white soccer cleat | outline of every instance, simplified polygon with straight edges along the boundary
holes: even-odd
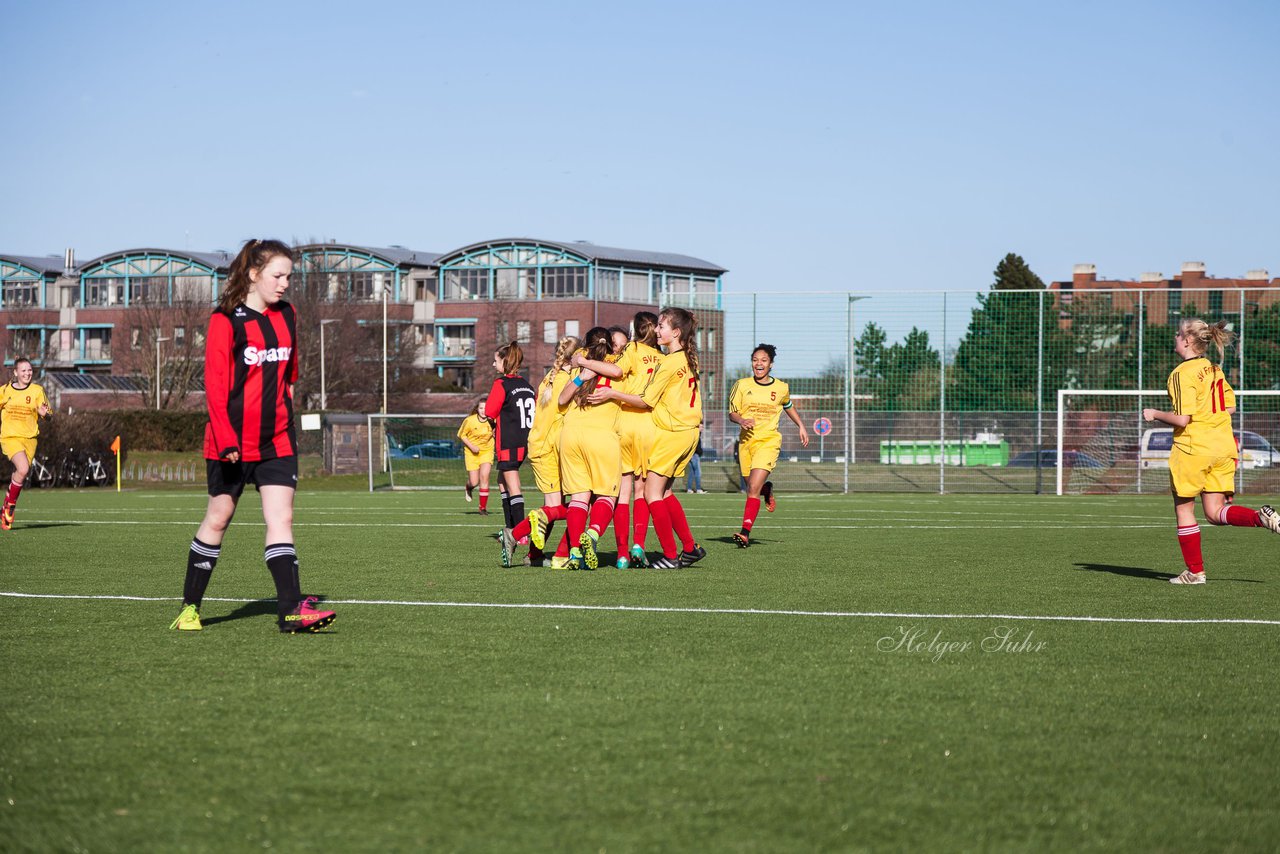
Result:
[[[1205,572],[1195,573],[1188,569],[1183,571],[1179,576],[1169,579],[1170,583],[1174,584],[1189,585],[1201,585],[1206,583]]]
[[[1264,526],[1275,533],[1280,534],[1280,513],[1269,505],[1263,505],[1258,509],[1258,514]]]

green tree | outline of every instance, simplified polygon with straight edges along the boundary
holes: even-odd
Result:
[[[919,400],[932,398],[936,407],[937,389],[937,374],[941,361],[939,353],[930,346],[928,333],[913,327],[901,343],[894,343],[884,352],[883,367],[884,378],[881,396],[887,408],[893,409],[902,408],[906,403],[906,397],[911,391],[924,392],[910,395],[914,403],[913,408],[919,408]],[[934,379],[931,385],[924,384],[925,373],[930,373]],[[925,387],[918,389],[923,383]]]
[[[1029,267],[1022,257],[1014,253],[1008,253],[998,264],[994,272],[995,280],[992,286],[992,290],[1006,291],[1013,290],[1045,290],[1045,284]]]

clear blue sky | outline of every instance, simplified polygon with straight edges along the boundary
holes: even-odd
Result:
[[[1280,276],[1280,51],[1280,5],[1271,2],[875,3],[350,3],[0,2],[5,68],[0,85],[0,151],[6,199],[0,218],[0,250],[37,256],[75,246],[80,259],[141,245],[212,250],[264,235],[444,251],[485,238],[533,236],[693,254],[729,268],[728,290],[986,288],[1003,253],[1018,251],[1046,281],[1069,277],[1072,263],[1093,262],[1104,276],[1130,279],[1145,271],[1176,273],[1184,260],[1206,261],[1211,275],[1238,275],[1261,266]]]

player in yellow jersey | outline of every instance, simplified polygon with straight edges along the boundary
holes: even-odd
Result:
[[[600,563],[596,547],[600,535],[611,520],[618,493],[621,468],[620,450],[617,432],[620,406],[609,398],[595,399],[593,393],[608,386],[613,381],[586,367],[576,368],[571,382],[564,387],[559,397],[560,404],[567,407],[562,428],[560,453],[562,490],[569,502],[566,518],[570,546],[570,568],[596,569]],[[603,327],[593,327],[583,339],[585,354],[574,356],[574,362],[601,363],[611,356],[612,343],[609,331]]]
[[[528,558],[529,565],[542,566],[545,559],[543,552],[548,532],[555,521],[566,518],[567,508],[563,502],[560,475],[560,440],[565,408],[559,404],[560,394],[571,379],[570,359],[580,346],[579,338],[567,335],[558,342],[552,366],[536,389],[536,408],[528,439],[528,454],[537,487],[543,495],[543,507],[532,510],[513,530],[512,535],[519,544],[528,538],[532,543]],[[567,536],[562,539],[551,561],[553,569],[568,566],[569,546]]]
[[[695,336],[697,319],[685,309],[672,307],[662,310],[656,330],[658,343],[667,349],[667,355],[659,363],[641,396],[629,394],[610,387],[599,389],[592,396],[593,400],[617,400],[627,406],[650,410],[656,430],[655,437],[644,466],[646,473],[644,492],[654,528],[663,549],[663,555],[649,563],[653,568],[670,569],[689,566],[706,556],[705,550],[694,540],[683,509],[672,489],[675,478],[683,474],[696,447],[703,416],[698,371],[698,356]],[[683,551],[677,554],[675,536],[680,536]]]
[[[465,487],[466,501],[471,502],[473,491],[479,486],[479,505],[478,510],[481,515],[488,515],[487,505],[489,496],[489,478],[494,459],[494,431],[493,422],[484,415],[485,399],[481,399],[472,413],[465,418],[457,433],[464,446],[464,461],[467,477]]]
[[[11,530],[19,495],[35,454],[39,432],[38,419],[51,416],[52,408],[42,387],[32,381],[33,367],[29,359],[19,358],[14,361],[12,381],[0,387],[0,453],[9,458],[14,468],[6,495],[0,509],[0,530]]]
[[[1206,580],[1201,549],[1201,533],[1195,517],[1195,498],[1199,496],[1209,524],[1264,528],[1280,534],[1280,514],[1267,504],[1256,510],[1231,504],[1238,451],[1231,425],[1231,415],[1235,410],[1235,395],[1219,365],[1233,336],[1223,321],[1212,325],[1198,318],[1183,320],[1175,337],[1174,350],[1184,360],[1171,372],[1167,386],[1173,409],[1169,413],[1145,407],[1142,414],[1145,421],[1158,421],[1174,426],[1174,445],[1170,454],[1170,475],[1177,527],[1178,541],[1187,569],[1170,582],[1177,584],[1203,584]],[[1217,351],[1218,365],[1206,357],[1211,344]]]
[[[751,358],[752,376],[737,380],[730,394],[729,419],[740,426],[738,455],[741,475],[746,480],[748,493],[740,532],[733,535],[734,542],[742,549],[750,546],[750,535],[763,498],[768,512],[774,512],[776,505],[773,487],[768,478],[778,462],[782,438],[779,428],[780,415],[784,412],[799,430],[801,444],[807,448],[810,439],[800,417],[791,400],[787,383],[772,377],[771,372],[776,355],[776,347],[762,343],[753,350]]]
[[[646,461],[656,433],[650,409],[623,404],[619,422],[622,468],[618,500],[613,520],[617,550],[617,567],[624,570],[631,565],[642,566],[646,564],[644,541],[649,518],[647,503],[643,491]],[[658,316],[652,312],[642,311],[635,314],[632,323],[634,337],[628,341],[623,330],[617,327],[610,330],[614,338],[617,377],[610,385],[622,392],[638,396],[642,393],[664,355],[657,347],[657,332]],[[587,366],[606,376],[610,366],[593,363]],[[634,545],[631,540],[632,532],[631,506],[635,508],[634,531]]]

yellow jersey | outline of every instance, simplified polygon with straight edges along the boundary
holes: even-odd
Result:
[[[754,428],[741,427],[739,441],[755,440],[779,435],[779,424],[782,411],[792,407],[788,383],[772,377],[769,383],[759,383],[753,375],[736,381],[730,394],[729,411],[754,420]]]
[[[616,434],[618,429],[618,420],[621,407],[618,401],[612,399],[599,404],[581,405],[578,401],[571,399],[564,414],[562,432],[572,430],[604,430]],[[615,382],[608,377],[598,376],[597,387],[610,386]],[[577,378],[582,369],[574,369],[571,378]],[[611,356],[607,361],[613,361]]]
[[[664,356],[660,350],[639,342],[630,342],[618,357],[617,364],[623,371],[622,377],[614,382],[614,387],[622,392],[638,396],[642,394]],[[642,411],[624,405],[623,412]]]
[[[11,438],[33,439],[39,435],[38,414],[40,406],[49,402],[43,388],[38,384],[33,382],[18,390],[10,382],[0,387],[0,437]]]
[[[1236,457],[1237,449],[1228,409],[1235,407],[1235,394],[1220,368],[1204,357],[1186,359],[1170,373],[1167,386],[1174,414],[1190,416],[1191,420],[1185,427],[1174,427],[1174,446],[1185,453],[1206,457]]]
[[[475,445],[478,449],[478,453],[482,456],[493,452],[494,446],[494,430],[489,421],[481,418],[473,412],[463,422],[456,436]]]
[[[680,350],[663,357],[641,396],[652,409],[654,424],[665,431],[682,431],[700,428],[703,418],[702,402],[697,374],[691,370],[684,350]]]
[[[536,390],[536,405],[533,425],[528,436],[528,456],[533,458],[558,449],[563,421],[566,407],[561,407],[558,402],[561,393],[571,376],[569,370],[558,370],[551,376],[545,377]]]

